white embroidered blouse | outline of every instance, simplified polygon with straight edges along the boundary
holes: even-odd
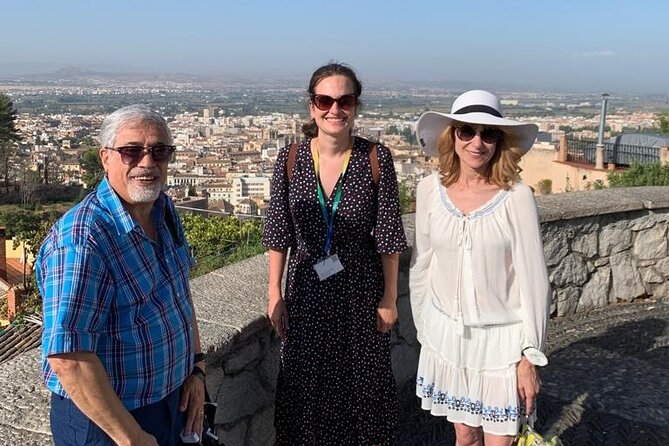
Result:
[[[420,315],[424,305],[431,305],[433,309],[457,321],[461,327],[506,324],[523,322],[523,338],[518,350],[525,351],[531,362],[543,365],[547,321],[550,302],[550,289],[540,233],[538,215],[532,191],[524,184],[517,184],[509,190],[501,190],[484,205],[465,216],[450,200],[446,189],[440,182],[438,173],[434,173],[420,181],[417,192],[414,263],[410,271],[410,284],[412,309],[419,334],[429,337],[429,333],[421,333],[422,321]],[[532,359],[538,353],[539,359]]]

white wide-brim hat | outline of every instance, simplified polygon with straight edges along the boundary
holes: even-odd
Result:
[[[522,150],[523,154],[529,150],[535,142],[538,130],[536,125],[503,118],[501,104],[497,96],[489,92],[481,90],[470,90],[457,97],[454,102],[450,114],[428,111],[419,118],[416,127],[417,138],[427,156],[435,156],[439,155],[438,142],[444,130],[454,121],[471,124],[499,127],[503,132],[514,134],[520,143],[518,149]]]

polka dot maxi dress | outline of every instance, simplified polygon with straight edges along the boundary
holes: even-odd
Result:
[[[390,445],[397,422],[396,390],[390,362],[389,335],[376,331],[376,310],[383,293],[383,274],[380,253],[399,253],[407,247],[400,217],[397,182],[390,151],[380,144],[377,149],[380,174],[379,185],[373,183],[369,158],[370,143],[364,139],[356,137],[344,182],[342,199],[335,217],[332,251],[338,255],[344,267],[343,271],[321,282],[312,266],[323,256],[326,228],[317,199],[315,174],[309,139],[299,146],[290,182],[286,174],[288,146],[280,152],[275,166],[271,192],[271,200],[262,242],[271,249],[291,248],[284,299],[288,310],[289,328],[287,338],[283,341],[276,399],[275,420],[278,445]],[[326,202],[331,211],[334,194]]]

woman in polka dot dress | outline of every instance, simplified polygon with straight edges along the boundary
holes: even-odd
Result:
[[[379,181],[375,183],[372,173],[369,141],[351,135],[362,87],[354,72],[344,64],[332,63],[315,70],[309,85],[311,121],[302,128],[307,139],[298,147],[293,163],[288,163],[290,148],[286,147],[279,154],[272,179],[271,200],[262,242],[269,248],[269,292],[268,314],[274,328],[283,341],[276,398],[275,421],[278,445],[390,445],[397,422],[396,390],[390,362],[390,331],[397,318],[396,302],[399,255],[407,246],[400,217],[397,182],[390,151],[382,145],[377,146]],[[290,253],[285,294],[281,294],[281,281],[289,247]]]

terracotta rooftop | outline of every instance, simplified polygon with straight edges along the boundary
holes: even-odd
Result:
[[[21,324],[12,324],[0,331],[0,364],[1,364],[23,353],[40,345],[41,341],[41,325],[33,322],[28,322]]]

